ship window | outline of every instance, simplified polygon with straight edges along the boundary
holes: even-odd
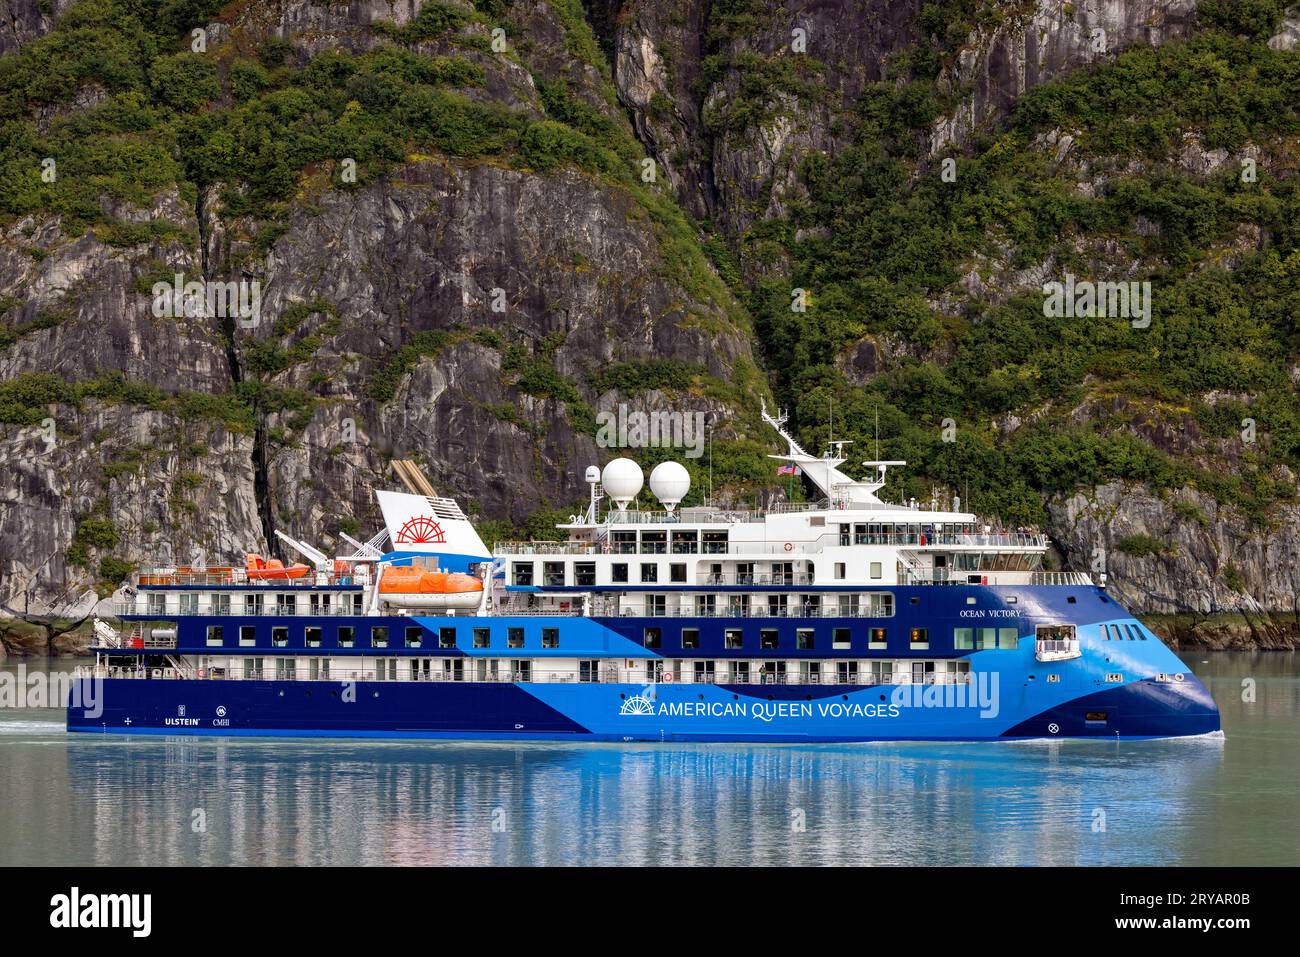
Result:
[[[843,649],[851,648],[851,633],[849,628],[840,627],[833,629],[832,636],[832,644],[834,648]]]
[[[304,628],[304,634],[305,646],[316,648],[321,646],[321,640],[322,630],[320,627],[311,626]]]
[[[542,647],[554,649],[559,647],[559,629],[554,627],[542,628]]]
[[[209,625],[206,630],[206,644],[209,646],[220,646],[223,642],[223,633],[222,626],[216,625]]]
[[[999,650],[1017,650],[1019,634],[1017,628],[1005,628],[998,628],[998,641],[997,646]]]
[[[490,630],[487,628],[473,628],[473,648],[488,648],[490,645]]]
[[[405,647],[410,648],[417,648],[421,646],[423,629],[418,627],[408,627],[405,629],[404,640]]]
[[[579,663],[579,682],[599,682],[599,660],[581,660]]]
[[[700,645],[699,629],[695,628],[683,628],[681,631],[681,645],[683,649],[698,649]]]
[[[644,647],[649,648],[656,649],[661,647],[662,630],[658,627],[645,627],[643,634],[643,639]]]
[[[611,581],[615,583],[627,583],[629,580],[629,569],[627,563],[614,563],[611,567]]]
[[[974,650],[974,628],[954,628],[954,648],[957,650]]]
[[[566,584],[565,579],[565,562],[546,562],[543,566],[543,574],[544,584],[548,587],[562,587]]]
[[[1076,625],[1070,624],[1059,624],[1057,625],[1039,625],[1036,629],[1036,636],[1038,641],[1072,641],[1077,639]]]
[[[239,644],[242,646],[254,646],[256,643],[256,630],[255,626],[241,626],[239,634]]]
[[[976,598],[973,596],[967,596],[965,600],[965,605],[976,605]]]
[[[229,615],[231,612],[231,599],[229,593],[215,593],[211,596],[212,606],[212,613],[215,615]]]
[[[456,647],[456,627],[441,627],[439,630],[439,647],[443,649],[447,649]]]
[[[337,642],[339,647],[344,648],[353,648],[355,639],[355,630],[354,626],[340,626],[338,629],[338,635]]]
[[[887,592],[871,592],[865,596],[867,607],[864,613],[870,617],[892,617],[894,613],[894,596]],[[912,598],[913,603],[917,602],[917,598]]]
[[[1105,711],[1090,711],[1085,713],[1085,721],[1091,723],[1105,723],[1108,719],[1108,713]]]
[[[982,627],[977,629],[976,646],[976,650],[993,650],[996,646],[996,628],[988,627]]]
[[[1135,633],[1139,640],[1146,640],[1145,635],[1137,626],[1129,624],[1125,626],[1128,630],[1131,638]]]
[[[371,628],[371,648],[386,648],[388,645],[388,628],[385,626],[375,626]]]
[[[765,649],[776,649],[778,646],[778,631],[775,629],[762,629],[760,632],[760,648]]]
[[[869,646],[873,648],[882,648],[886,646],[887,642],[887,636],[886,629],[882,628],[871,628],[869,632]]]
[[[286,647],[288,644],[288,627],[272,627],[272,644],[276,647]]]
[[[881,579],[883,574],[881,562],[870,562],[870,579]]]
[[[1077,603],[1077,600],[1075,596],[1067,596],[1067,602],[1071,604]]]
[[[798,629],[796,633],[796,648],[799,650],[812,650],[815,646],[815,633],[813,629]]]
[[[513,627],[508,629],[507,639],[507,644],[508,648],[524,648],[524,629],[520,627]]]
[[[670,581],[674,583],[685,583],[687,579],[686,565],[683,563],[674,563],[670,565]]]
[[[842,562],[838,562],[834,564],[834,577],[838,580],[843,580],[846,576],[846,564]]]
[[[519,563],[517,562],[512,564],[513,584],[519,586],[531,586],[534,582],[534,567],[533,563]]]
[[[1006,602],[1009,604],[1018,604],[1018,596],[1013,595],[1006,598]]]
[[[596,567],[595,563],[576,563],[574,567],[575,571],[575,584],[579,586],[594,586],[596,583]]]
[[[912,596],[910,599],[910,603],[913,605],[918,605],[920,602],[919,596]]]
[[[658,567],[657,563],[642,563],[640,567],[640,581],[643,583],[656,583],[658,580]]]
[[[741,629],[726,629],[724,636],[724,648],[731,650],[737,650],[743,648],[743,634]]]
[[[750,679],[750,663],[747,661],[737,661],[732,664],[732,679],[737,683],[749,683]]]
[[[912,628],[910,632],[910,642],[913,647],[928,647],[928,629],[924,628]]]

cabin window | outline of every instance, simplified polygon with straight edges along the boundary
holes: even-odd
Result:
[[[422,643],[423,629],[418,627],[406,627],[404,635],[404,643],[406,648],[416,648],[420,647]]]
[[[337,642],[340,648],[350,648],[354,647],[355,639],[355,626],[339,626]]]
[[[490,629],[486,628],[473,628],[473,648],[488,648],[490,645]]]
[[[223,644],[223,635],[222,626],[216,625],[208,625],[206,631],[206,644],[209,646],[219,646]]]
[[[544,584],[548,587],[562,587],[566,585],[565,576],[565,563],[561,562],[545,562],[543,568]]]
[[[849,628],[839,627],[841,628],[834,628],[832,634],[832,647],[838,649],[847,649],[851,647],[851,633]]]
[[[179,596],[179,614],[184,615],[198,615],[199,597],[198,593],[192,592],[182,592]]]
[[[999,650],[1016,650],[1018,646],[1019,633],[1017,628],[1005,628],[998,628],[998,633],[997,646]]]
[[[456,648],[456,627],[441,627],[439,630],[439,647],[443,649]]]
[[[813,650],[815,646],[815,633],[813,629],[798,629],[796,633],[796,646],[797,650]]]
[[[388,628],[385,626],[373,626],[371,629],[371,648],[386,648],[388,645]]]
[[[706,553],[714,554],[719,553],[727,553],[728,531],[709,531],[705,530],[702,534],[703,541],[702,546],[702,550]]]
[[[645,627],[643,634],[643,639],[644,647],[654,649],[661,648],[662,632],[659,627]]]
[[[229,593],[214,593],[211,597],[212,614],[216,615],[229,615],[231,612],[231,602]]]
[[[579,663],[579,681],[584,682],[591,683],[599,681],[599,660],[581,660]]]
[[[575,584],[578,586],[594,586],[596,583],[596,567],[595,563],[576,563],[574,567],[575,569]]]
[[[717,607],[716,600],[716,595],[711,594],[707,595],[697,595],[695,601],[695,614],[699,617],[711,617],[715,615]]]
[[[694,662],[694,679],[696,683],[714,683],[716,680],[716,662],[712,660],[703,660]]]
[[[278,626],[272,628],[272,643],[274,647],[286,647],[288,644],[288,628]]]
[[[656,583],[658,580],[658,567],[657,563],[642,563],[640,567],[640,581],[643,583]]]
[[[884,648],[887,644],[887,636],[886,629],[882,628],[871,628],[869,632],[869,647],[874,648]]]
[[[750,679],[750,665],[748,661],[737,661],[732,664],[732,672],[733,680],[738,683],[749,683]]]
[[[700,633],[698,628],[683,628],[681,632],[681,645],[683,649],[698,649],[700,646]]]
[[[614,583],[629,583],[629,567],[627,563],[615,563],[611,565],[611,581]]]
[[[554,627],[547,627],[542,629],[542,647],[547,648],[554,649],[559,647],[559,629]]]
[[[296,676],[296,659],[292,658],[276,658],[276,678],[279,680],[293,680]]]
[[[666,614],[666,596],[662,595],[649,595],[646,599],[646,603],[645,612],[647,616],[662,616]]]
[[[533,563],[521,563],[515,562],[512,566],[513,584],[517,586],[532,586],[534,583],[534,567]]]
[[[834,577],[838,580],[844,580],[846,576],[846,563],[838,562],[834,564]]]
[[[856,684],[858,679],[858,663],[855,661],[841,661],[837,663],[837,681],[841,684]]]
[[[954,646],[955,650],[974,650],[974,628],[954,628]]]
[[[297,596],[292,594],[279,594],[277,597],[277,613],[280,615],[286,615],[291,616],[296,615],[296,600]]]
[[[161,616],[165,615],[165,603],[166,597],[165,593],[149,593],[147,602],[148,608],[148,614],[156,616]]]
[[[910,643],[913,648],[922,647],[928,647],[928,628],[912,628],[910,632]]]
[[[762,629],[760,632],[760,649],[776,649],[778,646],[778,631],[775,629]]]
[[[687,572],[685,563],[672,563],[670,566],[670,581],[673,583],[685,583],[687,580]]]
[[[508,629],[507,638],[507,644],[508,648],[524,648],[524,629],[520,627],[513,627]]]
[[[883,592],[871,592],[864,596],[867,606],[864,613],[870,617],[892,617],[894,613],[894,597],[891,593]]]
[[[304,629],[304,642],[306,647],[317,648],[321,646],[322,629],[320,627],[310,626]]]
[[[241,626],[239,633],[239,642],[240,646],[254,646],[256,643],[256,630],[255,626]]]
[[[870,578],[877,580],[882,578],[883,574],[882,562],[871,562],[869,568]]]
[[[724,635],[724,648],[730,650],[740,650],[743,646],[743,634],[741,629],[726,629]]]

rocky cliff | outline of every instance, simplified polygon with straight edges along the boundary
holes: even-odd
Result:
[[[329,546],[337,530],[368,534],[377,526],[370,495],[395,456],[422,459],[434,485],[504,529],[582,498],[581,467],[606,456],[594,446],[593,413],[626,401],[709,412],[747,492],[764,483],[763,438],[753,427],[753,394],[773,386],[815,445],[828,395],[858,429],[878,411],[897,433],[954,419],[987,450],[1023,449],[1063,426],[1147,444],[1174,466],[1123,465],[1124,482],[1008,454],[1009,480],[976,489],[974,503],[1022,523],[1030,495],[1067,568],[1105,568],[1112,589],[1140,612],[1207,618],[1230,611],[1254,621],[1245,640],[1264,646],[1294,641],[1299,528],[1285,406],[1294,403],[1295,375],[1227,387],[1134,383],[1133,348],[1102,334],[1106,356],[1086,361],[1021,355],[1024,339],[1057,336],[1009,318],[1027,296],[1067,268],[1119,278],[1165,275],[1173,289],[1220,269],[1266,275],[1279,304],[1292,294],[1287,265],[1256,269],[1254,256],[1294,257],[1295,232],[1222,185],[1245,159],[1257,164],[1284,209],[1300,154],[1289,108],[1248,90],[1242,100],[1277,122],[1237,118],[1231,131],[1152,99],[1149,109],[1111,95],[1098,109],[1167,117],[1127,140],[1076,104],[1103,102],[1099,90],[1053,91],[1082,73],[1123,88],[1149,51],[1214,32],[1213,55],[1241,56],[1248,41],[1289,56],[1300,19],[1188,0],[991,2],[550,0],[177,3],[76,70],[47,68],[65,30],[100,29],[109,1],[6,2],[0,20],[6,163],[32,177],[48,153],[91,142],[87,155],[55,157],[77,184],[0,198],[1,414],[0,602],[13,612],[84,610],[134,563],[223,559],[272,544],[277,527]],[[153,285],[174,275],[257,284],[262,304],[255,324],[212,315],[157,315]],[[956,489],[993,454],[957,444],[962,459],[923,477]],[[1260,443],[1244,451],[1223,420],[1262,405]],[[1224,193],[1223,229],[1187,240],[1211,190]],[[982,185],[961,201],[941,194],[945,158]],[[898,438],[897,454],[921,461],[950,453],[917,435]],[[1140,182],[1183,193],[1142,198],[1139,212],[1114,209]],[[1295,80],[1276,59],[1260,82],[1283,94]],[[814,292],[810,316],[791,318],[791,288]],[[973,361],[986,338],[1016,362]],[[1174,330],[1152,349],[1176,356],[1187,331]],[[1295,366],[1293,342],[1262,361]],[[1188,83],[1175,56],[1160,82]],[[1250,489],[1213,479],[1249,471]]]

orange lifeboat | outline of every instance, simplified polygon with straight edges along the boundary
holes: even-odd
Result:
[[[280,561],[276,559],[265,560],[260,554],[246,554],[246,574],[249,580],[279,580],[296,579],[304,577],[310,570],[307,565],[299,563],[287,567]]]
[[[395,566],[384,569],[380,580],[379,590],[382,598],[390,604],[402,607],[453,609],[470,609],[479,606],[483,589],[483,582],[472,575],[431,571],[417,566]]]

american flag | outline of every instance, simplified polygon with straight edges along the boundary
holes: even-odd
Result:
[[[798,475],[800,470],[793,464],[781,465],[777,470],[777,475]]]

